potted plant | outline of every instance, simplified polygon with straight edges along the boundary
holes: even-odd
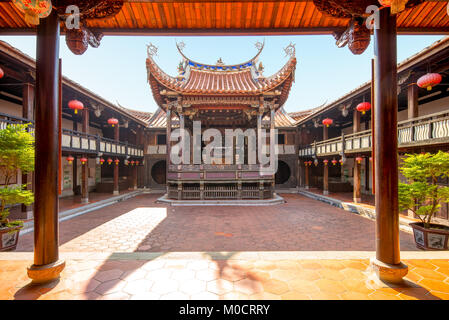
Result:
[[[19,124],[17,125],[9,125],[4,129],[0,131],[0,251],[12,250],[16,248],[20,230],[23,226],[23,221],[12,221],[8,219],[10,213],[8,206],[15,204],[23,204],[28,205],[32,204],[34,200],[34,196],[32,192],[26,189],[26,185],[19,185],[15,182],[19,174],[26,174],[34,170],[34,137],[27,130],[28,124]]]
[[[449,153],[441,151],[435,154],[425,153],[421,154],[407,155],[400,170],[406,179],[408,183],[399,183],[399,206],[400,210],[410,210],[422,221],[410,224],[413,230],[415,242],[418,248],[430,250],[448,250],[449,227],[441,224],[433,223],[432,219],[441,208],[441,204],[449,202],[449,187],[440,184],[442,179],[449,177]]]

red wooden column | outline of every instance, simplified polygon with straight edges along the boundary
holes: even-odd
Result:
[[[354,158],[353,175],[353,200],[356,204],[361,202],[361,164],[359,164]],[[361,127],[360,117],[360,113],[356,110],[354,110],[353,117],[353,133],[356,133],[360,131]]]
[[[34,86],[29,83],[23,84],[22,93],[23,91],[22,100],[22,117],[26,119],[33,120],[34,116],[34,103],[35,99]],[[33,173],[22,174],[22,184],[26,184],[26,190],[34,190],[33,177]],[[22,205],[22,213],[21,218],[26,219],[32,219],[33,215],[32,206]]]
[[[305,166],[305,189],[309,189],[310,188],[309,185],[309,166],[307,163]]]
[[[114,162],[113,181],[113,195],[119,195],[119,165]],[[114,140],[118,142],[119,140],[119,124],[116,124],[114,127]]]
[[[397,109],[398,105],[397,94],[397,47],[396,16],[390,14],[390,8],[382,8],[379,15],[380,28],[374,30],[375,48],[375,108],[374,112],[375,120],[375,139],[376,195],[375,201],[376,211],[376,258],[371,260],[371,266],[381,280],[399,282],[408,272],[407,266],[400,261],[399,233],[398,188],[398,160],[397,121]]]
[[[81,191],[81,202],[84,203],[88,203],[89,201],[88,186],[88,176],[89,168],[88,161],[83,165],[81,167],[82,172]],[[83,108],[82,121],[82,132],[88,134],[89,132],[89,112],[87,108],[85,108],[84,110]],[[88,159],[88,155],[85,154],[82,156]]]
[[[328,195],[329,193],[329,166],[323,163],[323,195]],[[323,125],[323,141],[328,139],[328,127],[325,125]]]
[[[28,276],[35,282],[47,282],[59,278],[59,274],[65,268],[65,262],[59,259],[58,236],[58,203],[59,139],[59,86],[58,82],[59,66],[59,45],[60,29],[58,16],[55,10],[48,17],[41,20],[37,30],[36,89],[35,132],[35,178],[38,183],[35,194],[34,211],[34,264],[28,268]]]
[[[168,104],[167,106],[166,119],[166,138],[167,148],[166,173],[166,178],[167,196],[169,192],[168,177],[169,179],[168,171],[169,173],[169,168],[171,161],[171,143],[170,139],[171,135],[171,128],[172,124],[171,121],[172,119],[171,108]]]

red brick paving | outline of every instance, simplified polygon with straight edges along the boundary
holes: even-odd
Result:
[[[309,198],[294,194],[283,195],[287,203],[275,206],[251,207],[223,207],[213,206],[191,207],[170,207],[164,204],[155,204],[158,195],[146,194],[88,213],[60,223],[60,251],[127,252],[140,251],[157,252],[180,251],[359,251],[375,251],[375,225],[373,221]],[[29,233],[20,237],[17,251],[33,251],[33,234]],[[401,250],[417,250],[411,235],[401,231]]]

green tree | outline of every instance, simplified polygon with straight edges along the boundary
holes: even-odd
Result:
[[[441,207],[441,203],[449,202],[449,187],[440,185],[438,180],[449,177],[449,153],[440,151],[435,154],[426,153],[424,154],[407,154],[403,164],[400,170],[407,180],[407,183],[399,183],[399,206],[400,210],[409,210],[415,213],[421,220],[425,228],[430,228],[432,218]]]
[[[31,205],[34,201],[34,196],[32,192],[26,189],[26,185],[10,185],[13,180],[19,173],[26,174],[34,170],[34,136],[27,131],[28,124],[19,124],[15,125],[9,125],[4,129],[0,131],[0,177],[3,181],[0,187],[0,228],[22,225],[22,221],[8,221],[9,209],[6,208],[7,205],[22,203],[26,205]]]

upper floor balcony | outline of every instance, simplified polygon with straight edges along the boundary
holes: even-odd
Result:
[[[449,111],[442,112],[402,121],[398,123],[398,147],[403,149],[421,146],[437,145],[447,143],[449,143]],[[299,157],[306,157],[319,156],[317,157],[331,156],[356,153],[371,152],[372,148],[372,135],[371,130],[367,130],[354,133],[314,143],[299,149]]]
[[[103,137],[96,135],[87,134],[82,132],[65,129],[63,129],[61,138],[62,151],[66,152],[83,153],[97,155],[101,153],[106,156],[120,156],[143,157],[144,153],[143,147]],[[22,118],[0,113],[0,130],[5,129],[7,125],[16,124],[31,123],[29,127],[30,132],[34,133],[34,128],[33,121]]]

